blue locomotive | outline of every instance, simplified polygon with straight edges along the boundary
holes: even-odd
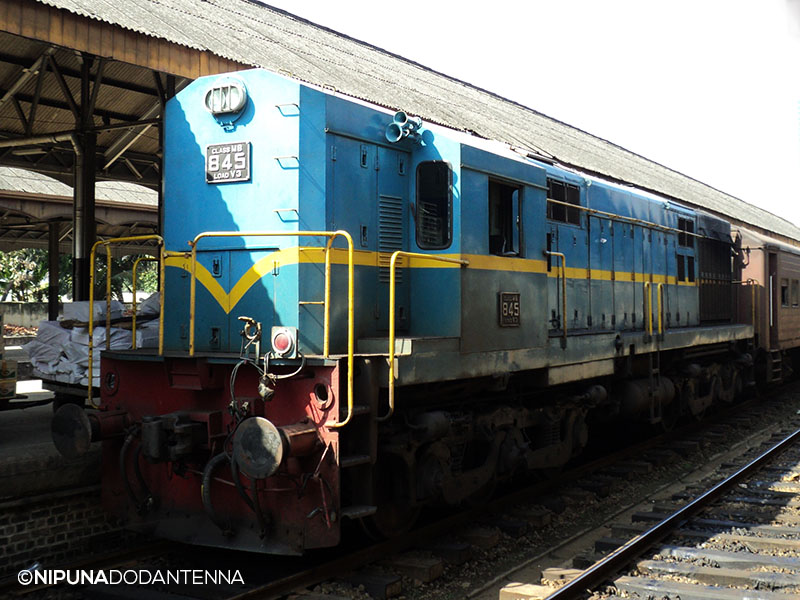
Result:
[[[276,553],[291,553],[338,544],[343,519],[359,519],[370,532],[387,536],[407,528],[423,505],[460,503],[485,497],[496,483],[524,472],[563,465],[586,445],[590,422],[614,416],[670,426],[680,414],[701,415],[713,402],[734,400],[751,376],[752,324],[736,324],[737,257],[728,222],[636,189],[593,178],[515,149],[258,70],[196,80],[166,105],[163,231],[165,265],[163,349],[103,352],[100,411],[89,416],[93,439],[103,438],[105,506],[140,529],[187,542]]]

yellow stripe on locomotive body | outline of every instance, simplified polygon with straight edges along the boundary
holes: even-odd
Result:
[[[216,301],[225,313],[229,314],[253,285],[267,275],[272,273],[276,267],[301,264],[325,265],[325,249],[314,247],[295,247],[272,252],[258,260],[234,285],[230,291],[225,291],[204,265],[198,261],[196,269],[197,280]],[[545,275],[549,278],[561,278],[560,269],[554,268],[548,271],[546,260],[466,255],[437,254],[436,256],[468,261],[470,268],[485,271]],[[686,286],[697,286],[697,282],[678,281],[676,277],[641,273],[614,272],[596,269],[568,268],[565,273],[568,280],[587,280],[641,283],[647,282]],[[461,269],[460,265],[421,258],[415,258],[399,263],[400,268],[425,269]],[[357,267],[379,268],[380,253],[356,251],[354,263]],[[169,256],[165,266],[179,268],[191,274],[191,260],[187,257]],[[335,247],[331,252],[331,265],[347,265],[347,251]]]

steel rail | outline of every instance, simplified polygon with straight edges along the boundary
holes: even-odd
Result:
[[[789,447],[800,440],[800,430],[797,430],[749,463],[673,514],[622,546],[553,593],[547,596],[546,600],[576,600],[585,596],[587,590],[591,590],[612,577],[622,568],[633,561],[643,552],[683,525],[692,517],[739,483],[743,479],[777,456]]]

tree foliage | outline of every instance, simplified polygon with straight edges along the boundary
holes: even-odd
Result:
[[[48,253],[43,249],[28,248],[0,253],[0,301],[42,302],[47,300],[49,280]],[[111,279],[112,299],[123,300],[123,292],[132,292],[132,269],[135,261],[140,255],[129,255],[120,257],[112,257],[112,275]],[[156,262],[142,261],[137,269],[137,291],[150,293],[156,291],[158,284],[158,271]],[[72,299],[72,256],[62,254],[59,258],[59,296]],[[98,299],[106,297],[106,256],[98,256],[95,272],[95,294]]]
[[[43,301],[47,298],[48,272],[47,252],[37,249],[28,248],[0,254],[0,288],[2,292],[0,300],[35,301]]]

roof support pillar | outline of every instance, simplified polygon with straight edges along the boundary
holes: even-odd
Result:
[[[48,287],[48,320],[55,321],[59,314],[59,277],[60,225],[60,221],[51,221],[48,225],[49,230],[48,249],[48,267],[49,280]]]
[[[95,201],[96,163],[95,155],[96,145],[96,133],[85,133],[77,137],[79,149],[76,151],[74,181],[73,234],[73,298],[77,301],[89,299],[90,262],[91,249],[96,240]]]
[[[96,98],[101,75],[100,71],[93,91],[90,79],[92,65],[94,61],[92,56],[83,53],[81,73],[81,94],[78,119],[76,124],[79,132],[75,149],[74,174],[73,245],[73,298],[77,301],[88,300],[90,285],[90,261],[91,251],[96,239],[95,200],[96,164],[96,147],[97,135],[93,128],[93,104]]]

